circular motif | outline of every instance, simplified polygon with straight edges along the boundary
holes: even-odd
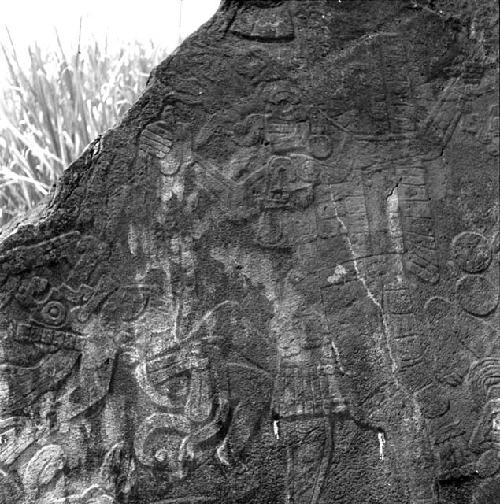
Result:
[[[66,309],[64,305],[60,302],[56,301],[49,301],[44,306],[41,311],[41,315],[44,322],[51,325],[56,326],[63,324],[66,318]]]
[[[326,135],[312,135],[309,140],[309,150],[312,156],[318,159],[325,159],[329,157],[332,153],[332,146],[330,137]]]
[[[484,271],[489,265],[491,261],[491,249],[488,241],[484,236],[479,233],[473,232],[463,232],[455,237],[452,242],[452,251],[456,264],[464,271],[470,273],[478,273]]]
[[[158,413],[151,416],[144,420],[136,435],[135,444],[135,452],[136,456],[141,463],[147,466],[155,467],[162,466],[170,466],[170,469],[174,472],[179,469],[179,457],[181,449],[182,441],[190,430],[190,423],[185,417],[178,415],[163,413]]]
[[[471,276],[461,278],[457,283],[457,296],[460,306],[469,313],[478,316],[485,316],[492,312],[495,308],[498,302],[498,292],[490,281],[483,277]]]
[[[423,415],[427,418],[431,419],[439,417],[445,414],[448,410],[450,406],[450,400],[445,388],[439,385],[431,384],[417,392],[416,397],[418,401]]]
[[[435,296],[427,300],[424,306],[424,308],[430,320],[433,322],[446,318],[449,315],[451,315],[451,305],[450,301],[446,299],[439,296]]]

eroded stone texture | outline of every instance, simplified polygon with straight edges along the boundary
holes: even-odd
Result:
[[[0,502],[33,504],[274,503],[492,504],[500,494],[500,346],[498,336],[498,201],[497,2],[491,0],[225,1],[217,15],[153,72],[146,92],[119,126],[97,139],[67,171],[46,209],[3,232],[0,253]]]

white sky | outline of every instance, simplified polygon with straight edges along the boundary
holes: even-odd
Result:
[[[219,6],[220,0],[0,0],[0,41],[6,41],[5,26],[8,27],[17,48],[22,53],[28,44],[36,42],[44,48],[56,48],[55,27],[58,31],[64,45],[68,50],[77,44],[80,19],[82,17],[82,41],[94,39],[104,40],[106,36],[110,44],[122,44],[136,40],[146,42],[150,40],[170,51],[176,47],[180,37],[184,38],[195,30],[203,23],[210,18]]]

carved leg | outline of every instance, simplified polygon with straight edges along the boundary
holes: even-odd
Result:
[[[284,421],[280,426],[280,438],[286,446],[287,458],[286,483],[286,504],[318,504],[320,501],[323,484],[327,476],[334,447],[334,440],[333,436],[334,422],[332,417],[320,417],[322,418],[297,419],[290,421]]]

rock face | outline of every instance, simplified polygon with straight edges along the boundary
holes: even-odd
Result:
[[[0,504],[164,504],[168,503],[277,504],[494,504],[500,494],[500,347],[498,331],[499,242],[498,237],[498,4],[493,0],[225,1],[216,15],[153,72],[146,91],[119,126],[96,140],[67,171],[46,207],[0,234]]]

